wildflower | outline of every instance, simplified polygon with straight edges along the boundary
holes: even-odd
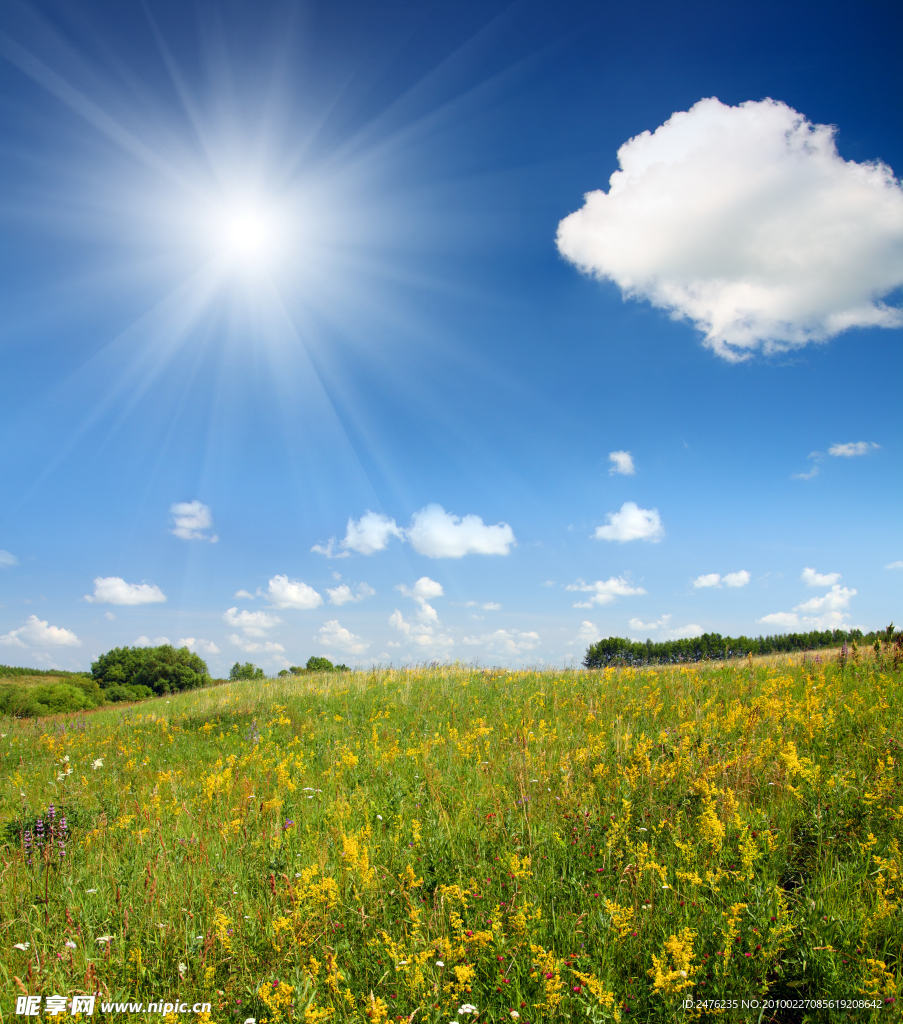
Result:
[[[17,943],[12,947],[23,951],[27,951],[30,947],[30,942],[24,943]]]
[[[73,949],[77,948],[76,944],[73,940],[68,940],[65,942],[65,946]]]
[[[114,936],[110,935],[105,935],[97,938],[96,941],[99,943],[108,943],[112,940]]]
[[[445,966],[443,961],[436,961],[436,966],[439,967],[443,967]]]
[[[469,1004],[464,1004],[457,1010],[458,1014],[476,1014],[478,1011],[475,1005]]]
[[[515,1010],[511,1010],[510,1013],[511,1018],[515,1020],[519,1019],[519,1015],[518,1011]]]
[[[245,1019],[244,1024],[256,1024],[256,1019],[252,1017]]]

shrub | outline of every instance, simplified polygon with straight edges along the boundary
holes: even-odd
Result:
[[[146,686],[140,685],[127,685],[115,684],[105,690],[105,698],[110,702],[137,701],[147,699],[154,696],[153,690]]]
[[[334,665],[329,659],[319,656],[312,656],[308,661],[306,665],[307,671],[315,672],[328,671],[350,671],[347,665],[341,664]]]
[[[100,656],[92,665],[92,675],[104,690],[112,686],[139,687],[147,688],[158,695],[196,688],[211,683],[206,664],[201,658],[186,647],[177,649],[170,645],[148,648],[117,648]]]

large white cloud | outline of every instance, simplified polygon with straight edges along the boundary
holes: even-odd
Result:
[[[475,515],[466,515],[462,518],[447,512],[439,504],[430,504],[415,514],[406,534],[415,551],[428,557],[437,558],[459,558],[468,554],[507,555],[516,541],[512,529],[506,522],[487,526],[480,517]]]
[[[246,635],[259,637],[264,636],[266,631],[282,623],[282,619],[272,613],[261,611],[238,610],[236,606],[227,610],[223,616],[224,621],[233,628],[240,628]]]
[[[405,535],[403,530],[397,526],[395,520],[381,513],[376,513],[368,510],[358,520],[348,519],[345,538],[341,542],[337,552],[335,538],[331,538],[326,545],[314,545],[311,550],[331,558],[346,557],[353,551],[366,555],[370,555],[386,548],[392,536],[403,540]]]
[[[275,608],[309,610],[320,606],[323,602],[322,596],[314,589],[302,581],[289,580],[286,575],[276,575],[268,581],[268,593],[271,605]]]
[[[769,614],[757,620],[762,624],[782,629],[830,629],[845,628],[849,619],[847,612],[852,597],[858,593],[855,589],[843,587],[835,583],[827,593],[819,597],[814,597],[796,606],[792,612],[779,612]]]
[[[7,550],[0,549],[0,568],[7,568],[18,564],[18,558]]]
[[[585,601],[573,603],[575,608],[588,608],[594,605],[603,605],[611,603],[619,596],[633,596],[647,593],[643,588],[634,586],[628,579],[623,577],[612,577],[607,580],[587,583],[580,579],[575,583],[566,585],[567,591],[579,591],[593,595]]]
[[[901,325],[903,313],[880,300],[903,283],[903,189],[886,164],[845,161],[837,154],[833,126],[813,125],[786,104],[768,99],[730,107],[711,97],[672,117],[653,132],[646,131],[628,141],[617,151],[621,169],[610,176],[610,190],[589,192],[583,207],[560,222],[557,239],[560,252],[584,272],[615,281],[626,297],[642,299],[692,322],[704,333],[706,346],[728,360],[746,359],[754,350],[780,351],[827,339],[850,327]]]
[[[94,595],[85,595],[85,600],[91,603],[107,603],[115,605],[128,606],[166,602],[166,597],[160,588],[155,585],[144,582],[138,584],[125,582],[121,577],[97,577],[94,581]]]
[[[326,648],[335,648],[350,654],[362,654],[370,645],[346,628],[341,626],[338,620],[331,620],[324,623],[320,628],[315,639]]]
[[[665,533],[658,510],[654,509],[649,510],[640,508],[635,502],[623,502],[620,511],[606,514],[607,525],[597,527],[593,535],[594,539],[600,539],[609,541],[626,542],[634,540],[642,540],[658,542]]]
[[[27,619],[24,625],[18,628],[0,636],[0,645],[18,647],[77,646],[81,646],[81,642],[73,631],[58,626],[50,626],[46,620],[39,620],[33,613]]]
[[[204,540],[215,544],[219,538],[215,535],[209,535],[206,531],[212,526],[212,515],[210,507],[197,500],[187,502],[180,502],[172,504],[170,508],[170,513],[173,518],[174,525],[171,532],[177,537],[187,540]]]
[[[438,615],[434,607],[428,601],[445,595],[442,585],[426,576],[423,576],[416,581],[412,589],[400,584],[395,588],[406,596],[415,600],[418,604],[418,617],[421,622],[428,624],[438,624],[439,620]]]

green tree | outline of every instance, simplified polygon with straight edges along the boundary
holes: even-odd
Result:
[[[146,687],[158,695],[196,688],[211,683],[206,663],[196,654],[191,652],[187,647],[174,648],[171,644],[148,648],[116,648],[100,656],[92,665],[92,676],[104,690],[113,686],[133,687]]]
[[[229,678],[234,681],[239,680],[252,680],[265,678],[265,674],[262,668],[256,666],[249,662],[242,664],[237,662],[231,667]]]

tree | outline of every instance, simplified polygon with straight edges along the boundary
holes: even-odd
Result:
[[[265,674],[262,668],[256,666],[248,661],[242,665],[237,661],[231,668],[229,677],[231,681],[244,680],[252,680],[265,678]]]
[[[211,680],[206,663],[196,654],[191,652],[187,647],[176,648],[169,644],[147,648],[116,648],[100,656],[91,666],[92,676],[104,690],[116,686],[135,687],[146,687],[158,695],[191,689],[210,684]]]

